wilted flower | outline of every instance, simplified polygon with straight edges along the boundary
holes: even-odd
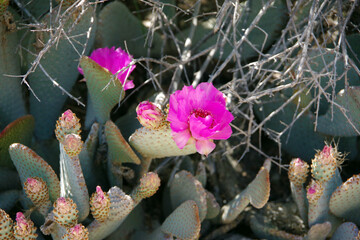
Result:
[[[227,139],[231,136],[232,130],[229,124],[234,118],[232,114],[226,109],[226,102],[223,94],[212,85],[212,83],[200,83],[195,90],[192,86],[186,86],[181,90],[179,90],[170,96],[168,119],[172,132],[172,136],[177,145],[181,150],[184,146],[195,142],[197,151],[202,154],[208,155],[216,146],[213,142],[213,140]]]
[[[143,101],[136,107],[137,117],[141,125],[148,128],[154,129],[160,126],[164,121],[164,116],[162,112],[154,103],[147,101]]]
[[[98,48],[92,52],[89,58],[95,61],[95,62],[115,75],[115,74],[122,84],[124,89],[125,90],[134,88],[134,84],[132,80],[127,80],[127,76],[132,72],[136,65],[134,65],[127,67],[131,62],[131,56],[126,53],[125,51],[120,48],[115,49],[115,47],[110,48],[104,47],[106,48]],[[79,68],[79,73],[83,74],[82,68]]]

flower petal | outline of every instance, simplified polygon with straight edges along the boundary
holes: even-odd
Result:
[[[172,131],[172,135],[173,139],[178,147],[181,149],[183,149],[187,143],[191,136],[190,132],[187,128],[186,130],[180,132],[176,132]]]
[[[199,153],[202,154],[206,155],[206,156],[214,150],[216,146],[214,142],[211,140],[197,140],[196,143],[196,148]]]

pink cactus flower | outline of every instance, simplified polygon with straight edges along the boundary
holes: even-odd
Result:
[[[137,113],[137,117],[141,125],[143,125],[143,126],[151,129],[155,129],[161,125],[164,121],[164,117],[162,112],[154,103],[147,101],[143,101],[137,106],[136,111]]]
[[[129,66],[127,69],[126,67],[130,64],[132,56],[128,55],[125,51],[120,48],[115,49],[115,47],[110,48],[104,47],[106,48],[99,48],[93,51],[89,58],[93,60],[97,63],[104,68],[108,70],[113,74],[117,74],[117,78],[119,79],[123,86],[124,90],[131,89],[135,86],[132,80],[127,80],[127,76],[133,71],[136,66],[135,65]],[[83,74],[82,68],[78,68],[79,72]]]
[[[180,149],[184,148],[187,144],[195,143],[197,151],[201,154],[208,155],[216,146],[213,140],[227,139],[232,135],[232,130],[229,124],[234,118],[232,114],[226,109],[226,102],[223,94],[212,85],[212,83],[201,83],[195,89],[191,86],[186,86],[181,90],[179,90],[170,96],[169,107],[169,111],[167,119],[169,121],[172,132],[172,136],[177,145]]]

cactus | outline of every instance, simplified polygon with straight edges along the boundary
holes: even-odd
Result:
[[[36,1],[14,0],[0,0],[0,239],[87,239],[91,240],[160,239],[231,239],[259,237],[269,239],[359,239],[358,174],[342,183],[341,175],[357,174],[359,123],[359,22],[357,1],[333,1],[227,0],[215,5],[208,1],[177,1],[173,0],[147,1],[40,0]],[[284,174],[292,157],[289,167],[290,192],[284,183]],[[280,168],[269,171],[273,163]],[[342,166],[345,156],[350,160]],[[350,170],[346,165],[357,166]]]

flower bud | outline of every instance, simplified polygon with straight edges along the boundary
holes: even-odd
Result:
[[[19,212],[16,215],[16,223],[14,227],[14,233],[15,239],[28,239],[28,240],[32,239],[36,240],[37,239],[36,228],[31,220],[26,219],[26,218],[23,213]]]
[[[55,135],[59,142],[63,142],[65,136],[72,133],[76,134],[80,134],[81,130],[80,131],[81,126],[79,122],[80,121],[73,112],[69,109],[64,112],[59,118],[56,124]]]
[[[161,110],[154,103],[147,101],[143,101],[138,105],[136,109],[137,115],[137,119],[139,120],[140,124],[147,128],[154,129],[158,128],[160,126],[164,123],[164,116]]]
[[[309,165],[304,161],[299,158],[295,158],[297,159],[293,159],[290,163],[288,174],[288,176],[290,180],[294,185],[299,186],[303,185],[305,183],[309,170]]]
[[[90,199],[90,209],[91,207],[92,214],[97,221],[101,222],[105,221],[108,217],[110,209],[110,199],[108,195],[108,194],[103,192],[100,186],[96,186],[96,192],[92,194],[91,198]]]
[[[89,238],[89,233],[87,229],[82,224],[78,224],[68,230],[68,233],[63,236],[63,239],[72,240],[88,240]]]
[[[83,145],[83,143],[80,136],[76,134],[69,134],[65,136],[63,143],[65,152],[71,157],[73,157],[79,155],[82,149]]]
[[[322,182],[326,182],[330,180],[334,175],[337,168],[343,161],[342,154],[338,152],[336,147],[334,148],[330,145],[325,145],[322,151],[320,151],[316,154],[314,159],[312,161],[311,170],[313,178],[317,180]]]
[[[49,200],[49,194],[47,186],[45,181],[38,177],[33,177],[35,178],[29,178],[25,181],[24,185],[24,189],[26,194],[36,206],[37,206]]]
[[[73,200],[69,198],[60,197],[57,200],[54,204],[54,210],[53,208],[54,217],[55,221],[66,228],[72,227],[73,226],[77,223],[78,213],[77,207]]]
[[[158,189],[160,185],[160,179],[157,174],[152,172],[148,172],[140,179],[140,183],[139,185],[134,191],[131,195],[135,202],[141,201],[139,200],[150,197],[155,194]]]

